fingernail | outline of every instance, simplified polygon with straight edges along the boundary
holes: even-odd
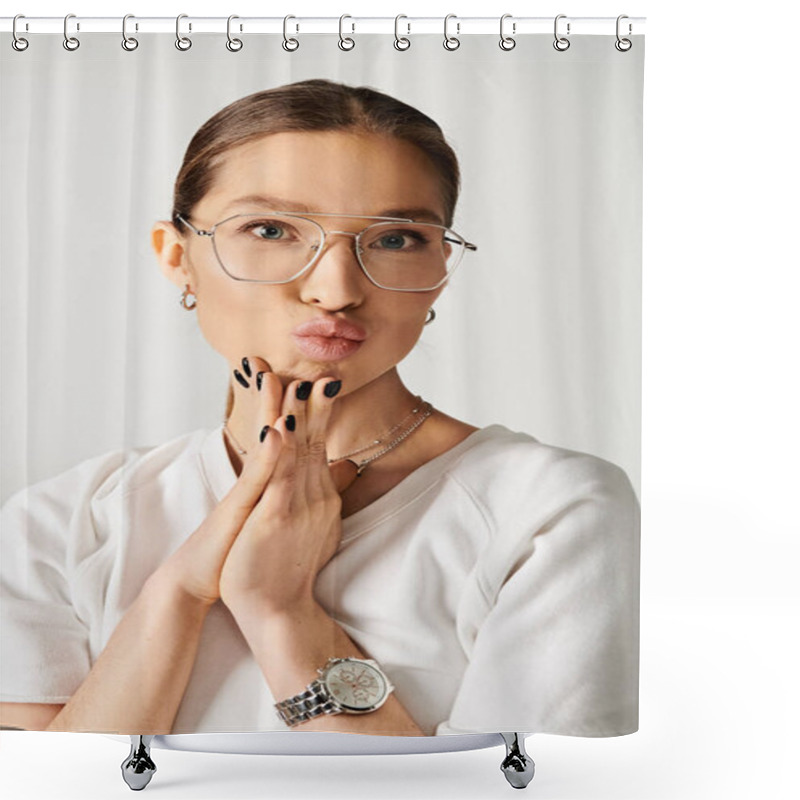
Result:
[[[257,372],[256,381],[258,391],[260,391],[262,387],[264,372],[265,371],[262,371],[258,373]]]
[[[342,383],[340,379],[329,383],[325,387],[324,392],[325,396],[331,398],[335,396],[339,392]]]
[[[286,428],[290,431],[295,431],[296,423],[295,416],[290,414],[286,418]]]
[[[247,381],[241,374],[238,370],[234,369],[234,375],[236,379],[240,384],[246,388],[250,388],[250,384]]]
[[[297,399],[303,400],[307,400],[311,392],[313,386],[312,382],[308,381],[302,381],[298,386],[296,391],[296,395]]]
[[[242,361],[242,365],[247,376],[247,377],[251,377],[252,373],[248,358],[243,356]]]
[[[265,425],[262,429],[260,433],[260,442],[262,442],[263,443],[268,431],[270,426],[269,425]]]

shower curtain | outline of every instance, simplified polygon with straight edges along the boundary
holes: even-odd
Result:
[[[342,379],[341,401],[367,385],[367,369],[395,369],[410,392],[440,413],[439,429],[424,419],[392,451],[406,473],[382,472],[380,457],[366,471],[388,482],[346,517],[312,586],[320,630],[345,648],[327,653],[377,665],[363,680],[387,679],[393,689],[368,713],[320,713],[309,722],[286,721],[277,704],[303,692],[328,664],[299,660],[277,678],[265,629],[219,597],[204,612],[191,655],[174,650],[171,671],[185,671],[169,721],[155,724],[157,734],[302,729],[324,720],[328,730],[437,735],[510,730],[588,736],[621,736],[638,728],[640,404],[643,36],[620,48],[612,18],[601,34],[569,35],[566,47],[550,33],[520,34],[500,48],[498,34],[450,35],[419,34],[394,47],[391,34],[355,34],[341,47],[338,33],[244,33],[233,27],[241,47],[219,33],[147,33],[123,47],[120,34],[74,32],[77,48],[58,34],[28,34],[24,50],[2,34],[2,274],[2,639],[0,690],[4,727],[29,727],[15,709],[38,708],[41,729],[146,733],[139,717],[92,717],[91,699],[115,695],[101,657],[127,620],[159,619],[154,602],[143,615],[151,575],[193,537],[238,482],[237,455],[256,446],[255,432],[240,449],[222,424],[257,379],[242,358],[279,361],[294,343],[266,335],[280,323],[276,296],[295,322],[322,313],[321,292],[351,291],[347,307],[331,301],[324,313],[366,326],[369,334],[352,355],[323,364]],[[416,143],[392,133],[335,129],[262,135],[221,153],[250,153],[223,182],[202,184],[201,199],[217,188],[270,196],[279,171],[287,221],[327,232],[321,257],[297,279],[277,285],[252,283],[246,313],[169,278],[168,254],[154,252],[154,226],[177,229],[172,191],[188,145],[203,123],[238,100],[315,79],[380,92],[434,121],[457,158],[461,184],[451,220],[422,215],[447,171]],[[333,230],[356,235],[371,222],[367,217],[404,219],[409,229],[383,219],[379,247],[390,249],[439,227],[461,258],[428,313],[423,295],[379,287],[364,270],[379,263],[366,247],[334,262]],[[263,238],[287,232],[274,221],[275,204],[263,199],[230,210],[221,202],[179,231],[216,280],[242,294],[242,256],[225,237],[224,217],[256,219]],[[182,636],[173,607],[167,624],[140,631],[168,650]],[[427,450],[426,430],[449,430],[443,415],[459,421],[463,435]],[[377,410],[348,441],[354,448],[383,429]],[[308,136],[319,164],[318,185],[295,145]],[[415,341],[395,364],[386,348],[395,331]],[[299,627],[281,632],[282,655],[303,638]],[[384,729],[369,728],[396,700]],[[254,343],[234,356],[224,341]],[[137,691],[156,693],[143,669]],[[315,190],[337,206],[315,204]],[[131,670],[140,652],[124,652]]]

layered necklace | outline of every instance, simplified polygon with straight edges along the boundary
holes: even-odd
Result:
[[[328,459],[328,465],[347,459],[356,469],[356,477],[360,477],[368,465],[385,455],[399,445],[433,413],[433,406],[418,395],[415,399],[415,406],[406,417],[376,438],[364,445],[343,455]],[[352,456],[355,456],[384,444],[397,430],[402,428],[401,432],[391,441],[374,454],[359,461],[353,460]],[[228,420],[225,419],[224,429],[230,437],[240,455],[246,455],[247,451],[242,448],[228,426]]]

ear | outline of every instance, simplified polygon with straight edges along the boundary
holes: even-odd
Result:
[[[155,223],[151,231],[151,244],[158,260],[162,273],[177,286],[182,289],[188,284],[196,289],[195,277],[189,264],[185,238],[171,221],[163,220]]]

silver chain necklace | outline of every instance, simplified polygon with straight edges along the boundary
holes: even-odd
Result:
[[[332,464],[382,444],[385,439],[406,422],[411,417],[419,413],[419,418],[396,438],[376,454],[359,462],[356,466],[357,470],[356,477],[360,476],[369,464],[381,457],[396,447],[424,422],[435,411],[431,403],[422,400],[421,396],[416,396],[417,404],[413,410],[402,420],[376,439],[365,445],[344,455],[328,460],[328,464]],[[233,441],[240,455],[247,455],[247,451],[243,449],[229,427],[225,419],[224,428]]]

